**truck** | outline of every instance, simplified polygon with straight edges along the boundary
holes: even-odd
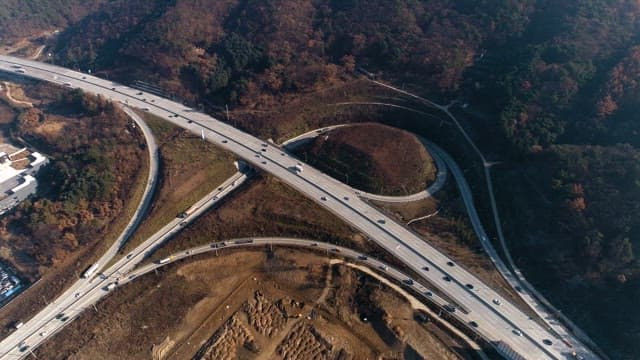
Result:
[[[179,218],[185,218],[192,214],[195,210],[195,208],[196,207],[192,206],[191,207],[180,213],[178,215]]]
[[[98,269],[99,264],[93,264],[80,276],[85,279],[86,279],[92,276]]]
[[[170,257],[164,258],[158,261],[158,264],[165,264],[171,261],[173,257],[171,255]]]

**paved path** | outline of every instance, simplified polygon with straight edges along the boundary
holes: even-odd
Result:
[[[422,142],[426,149],[434,160],[437,172],[435,181],[426,189],[417,193],[403,196],[390,196],[374,194],[353,188],[351,188],[356,195],[367,199],[391,203],[400,203],[416,201],[429,198],[443,187],[447,177],[447,168],[438,154],[433,152],[429,145]],[[333,130],[338,128],[350,126],[356,126],[359,124],[342,124],[325,127],[320,129],[312,130],[297,136],[282,143],[280,146],[288,150],[292,150],[307,143],[318,136],[327,134]],[[372,105],[377,105],[377,102]]]

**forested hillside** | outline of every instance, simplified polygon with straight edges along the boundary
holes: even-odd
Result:
[[[194,104],[225,106],[247,111],[276,111],[296,94],[334,88],[353,79],[358,66],[379,74],[383,80],[412,89],[444,104],[455,99],[469,103],[467,127],[489,157],[502,163],[494,167],[499,203],[509,242],[517,261],[538,288],[580,324],[615,358],[640,358],[640,311],[631,306],[639,294],[640,211],[640,135],[640,3],[635,0],[152,0],[112,0],[79,2],[43,1],[0,8],[0,29],[20,29],[27,23],[39,26],[72,23],[51,45],[56,63],[124,81],[143,80],[161,85],[168,92]],[[440,144],[456,153],[464,152],[458,142]],[[53,10],[29,11],[37,3],[49,4]],[[75,9],[70,16],[62,16],[65,6]]]
[[[97,9],[100,4],[106,2],[106,0],[94,0],[90,1],[76,0],[31,0],[27,1],[13,0],[3,0],[0,4],[0,41],[10,41],[21,37],[37,35],[45,31],[51,31],[65,27],[87,15],[91,11]]]

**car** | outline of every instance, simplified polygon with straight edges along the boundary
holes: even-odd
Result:
[[[548,339],[544,339],[542,340],[543,344],[544,344],[548,346],[552,345],[552,341]]]
[[[385,224],[387,222],[383,219],[379,219],[377,222],[381,224]]]
[[[448,261],[447,264],[448,266],[453,267],[455,265],[452,261]]]
[[[58,320],[65,316],[65,315],[64,313],[60,313],[56,315],[55,319],[59,319]]]
[[[126,258],[129,259],[133,256],[133,253],[129,253],[131,254],[128,254]]]
[[[452,281],[451,277],[447,276],[444,276],[443,279],[444,280],[448,282],[451,282]]]
[[[427,290],[424,294],[429,297],[432,297],[433,295],[433,293],[431,291]]]
[[[267,161],[262,161],[262,164],[265,165],[267,164]]]
[[[82,76],[83,81],[85,78],[86,80],[86,76]]]
[[[260,150],[263,152],[265,152],[268,151],[264,148]]]
[[[80,294],[78,291],[76,294],[75,292],[75,296],[77,299],[80,295]]]
[[[25,345],[23,347],[22,345],[19,349],[20,352],[24,352],[29,349],[29,346]]]
[[[349,198],[348,196],[344,196],[343,198],[346,202],[347,200],[348,202]]]
[[[190,254],[190,251],[185,251],[185,254],[188,255]]]
[[[369,258],[367,256],[363,255],[359,255],[358,258],[360,260],[365,261]]]
[[[143,92],[139,92],[135,95],[143,95]]]
[[[445,310],[449,312],[453,313],[457,310],[456,309],[453,305],[447,304],[443,306],[444,310]]]
[[[514,335],[519,336],[523,336],[522,332],[521,331],[517,329],[513,329],[512,332]]]
[[[68,316],[65,316],[59,319],[59,320],[63,322],[67,321],[69,318]]]
[[[474,321],[470,321],[469,324],[470,325],[475,328],[478,328],[479,325]]]
[[[411,285],[410,286],[414,284],[414,281],[411,279],[406,279],[402,281],[407,285]]]
[[[320,198],[322,201],[326,201],[328,199],[324,196],[320,196],[322,197]]]
[[[47,335],[47,332],[45,331],[43,331],[38,334],[43,337]]]
[[[180,226],[185,226],[186,225],[186,221],[184,221],[180,223]]]
[[[422,266],[422,270],[427,271],[429,271],[429,267],[428,266],[424,266],[423,268]]]
[[[112,87],[111,90],[114,91],[117,89],[114,87]]]
[[[310,244],[310,246],[315,247],[319,246],[318,245],[318,243],[317,243],[313,242],[315,243]]]
[[[498,299],[493,299],[492,301],[494,304],[499,306],[500,304],[501,306],[501,301]]]
[[[134,279],[135,277],[135,275],[131,275],[127,278],[130,280]]]
[[[475,287],[471,284],[466,284],[465,286],[469,289],[473,289]]]
[[[336,248],[332,248],[331,251],[334,252],[340,252],[340,249]]]
[[[189,125],[190,124],[193,123],[193,120],[188,120]]]
[[[385,271],[389,268],[385,265],[380,265],[379,268],[380,269],[384,271]]]
[[[222,140],[222,143],[226,143],[229,141],[226,140]]]

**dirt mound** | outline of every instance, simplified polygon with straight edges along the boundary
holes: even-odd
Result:
[[[193,358],[197,360],[231,360],[237,358],[238,347],[243,346],[253,351],[257,350],[254,339],[251,333],[239,319],[236,313],[214,334],[200,352]]]
[[[353,126],[338,128],[319,136],[310,144],[298,150],[300,156],[312,165],[329,174],[333,177],[363,191],[379,194],[390,195],[406,195],[422,191],[434,180],[436,169],[431,157],[422,144],[413,134],[396,128],[374,123],[367,123]]]
[[[283,343],[277,348],[277,352],[283,360],[306,359],[320,359],[325,360],[333,359],[337,356],[333,352],[334,347],[313,325],[306,323],[301,323],[291,331]]]
[[[257,291],[253,300],[246,303],[244,307],[244,310],[248,317],[249,323],[251,325],[260,333],[271,338],[275,333],[280,331],[285,326],[287,319],[287,315],[261,293]]]

